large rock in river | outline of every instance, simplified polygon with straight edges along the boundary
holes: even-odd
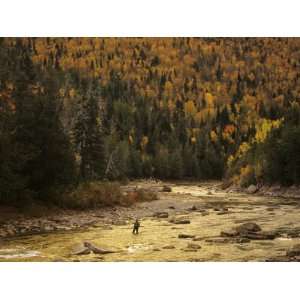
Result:
[[[189,220],[185,218],[173,218],[169,220],[170,223],[177,224],[189,224],[191,223],[190,220]]]
[[[170,215],[166,212],[157,212],[153,214],[153,217],[162,218],[168,218],[169,216]]]
[[[187,248],[188,249],[197,249],[195,250],[201,249],[201,246],[199,244],[193,243],[188,243]]]
[[[255,223],[249,222],[250,223],[245,223],[239,226],[226,231],[222,231],[221,234],[222,237],[226,237],[230,238],[235,237],[245,238],[251,240],[271,240],[277,237],[279,233],[272,231],[262,231],[261,227]]]
[[[93,244],[89,242],[84,242],[84,247],[85,247],[91,251],[95,254],[104,254],[115,253],[115,251],[104,249],[102,249]]]
[[[255,223],[251,222],[247,223],[245,223],[235,228],[235,229],[238,233],[251,232],[257,232],[261,231],[261,227]]]
[[[251,185],[247,188],[247,192],[251,194],[256,193],[258,191],[258,187],[257,186],[252,184],[253,185]]]
[[[163,246],[162,249],[175,249],[175,246],[173,245],[165,245],[167,246]]]
[[[77,245],[79,246],[75,246],[72,252],[72,255],[87,255],[91,253],[91,250],[83,245]]]
[[[180,234],[179,233],[178,238],[183,239],[190,238],[194,238],[195,236],[196,235],[184,234]]]

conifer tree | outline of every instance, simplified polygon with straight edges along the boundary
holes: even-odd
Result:
[[[96,82],[94,82],[88,86],[84,94],[80,100],[79,107],[74,129],[74,140],[77,151],[80,157],[80,176],[82,180],[94,180],[102,178],[104,176],[105,162],[105,155],[104,140],[101,116],[100,99],[100,92],[99,87],[96,87]]]

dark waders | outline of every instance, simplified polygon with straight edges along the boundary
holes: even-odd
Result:
[[[134,224],[133,230],[133,234],[138,234],[139,232],[138,233],[140,225],[140,224],[138,220],[136,220]]]

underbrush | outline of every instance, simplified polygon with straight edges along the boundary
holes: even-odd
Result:
[[[78,209],[92,209],[105,207],[122,206],[128,206],[138,202],[150,201],[158,199],[155,193],[143,190],[139,190],[131,192],[123,193],[120,187],[119,183],[113,182],[91,182],[89,183],[82,183],[74,190],[65,194],[62,196],[60,205],[65,208]]]

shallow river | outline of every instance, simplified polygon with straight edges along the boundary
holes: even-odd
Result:
[[[264,230],[273,230],[281,228],[294,229],[300,226],[300,203],[287,199],[273,198],[239,194],[227,194],[218,189],[216,184],[201,185],[185,184],[173,184],[171,193],[159,193],[160,200],[139,204],[137,211],[147,211],[147,215],[142,213],[140,234],[132,235],[132,221],[128,220],[126,224],[105,226],[99,225],[84,231],[78,231],[35,235],[19,237],[3,240],[0,244],[0,261],[263,261],[267,258],[282,255],[292,246],[300,242],[299,238],[280,237],[273,240],[252,240],[248,243],[214,243],[207,241],[211,238],[220,236],[220,232],[247,222],[255,222]],[[116,251],[115,253],[102,255],[91,254],[87,255],[72,255],[74,247],[87,240],[102,248]],[[177,225],[170,223],[168,219],[175,217],[186,217],[192,223]],[[159,218],[150,216],[153,212],[162,211],[169,213],[169,218]],[[177,238],[179,234],[189,234],[197,237],[197,241]],[[188,249],[188,243],[198,244],[200,249]],[[220,213],[219,207],[228,209],[225,214]],[[194,205],[198,210],[190,210]],[[173,249],[164,249],[165,246]]]

